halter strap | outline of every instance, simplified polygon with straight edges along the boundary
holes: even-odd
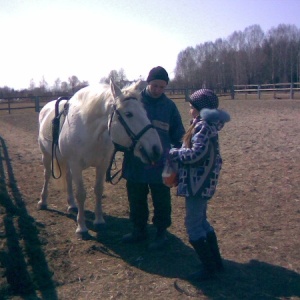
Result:
[[[150,129],[155,127],[151,123],[146,126],[137,134],[134,133],[127,124],[126,122],[117,108],[116,104],[114,102],[113,107],[113,112],[112,112],[109,124],[109,135],[110,133],[112,120],[115,113],[117,114],[118,119],[124,128],[126,132],[130,138],[132,142],[131,146],[127,148],[118,144],[113,141],[114,145],[117,150],[122,152],[127,151],[132,151],[135,147],[140,138]],[[134,100],[138,101],[137,98],[133,97],[128,97],[123,100],[123,101]]]

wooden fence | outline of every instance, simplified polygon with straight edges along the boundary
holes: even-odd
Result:
[[[278,84],[246,85],[234,85],[232,88],[225,92],[219,89],[214,91],[219,97],[225,97],[231,99],[240,99],[244,97],[246,99],[271,99],[269,98],[276,99],[300,99],[300,83],[276,83]],[[193,88],[183,88],[179,89],[173,88],[167,88],[166,93],[172,98],[176,98],[192,94],[192,93],[199,89]]]
[[[239,98],[242,94],[246,100],[249,96],[254,95],[257,99],[261,99],[263,95],[268,96],[274,99],[279,99],[284,98],[294,99],[296,95],[300,97],[300,82],[296,83],[281,83],[273,84],[251,85],[235,85],[233,93],[232,98]]]
[[[292,83],[294,84],[288,83],[267,84],[257,85],[236,85],[228,92],[222,92],[218,90],[215,91],[218,96],[225,97],[229,99],[240,99],[243,97],[246,99],[260,99],[268,97],[270,99],[300,99],[300,83]],[[58,98],[57,96],[30,96],[28,97],[3,97],[0,101],[0,111],[6,111],[10,114],[12,110],[25,109],[33,109],[37,112],[49,101]],[[194,91],[199,90],[196,88],[167,88],[166,93],[169,97],[174,99],[179,98],[184,98],[189,95],[191,95]]]
[[[33,109],[36,111],[34,112],[39,112],[42,107],[48,102],[51,100],[57,99],[59,97],[55,96],[33,96],[27,97],[24,96],[20,97],[7,97],[0,99],[0,111],[7,111],[10,115],[13,110],[28,109]]]

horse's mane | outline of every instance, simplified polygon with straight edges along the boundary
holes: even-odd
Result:
[[[109,84],[98,84],[100,85],[88,86],[83,88],[77,92],[74,96],[75,101],[81,102],[80,114],[87,116],[95,115],[100,116],[107,113],[107,110],[110,108],[114,101],[110,86]],[[139,99],[140,99],[140,91],[135,83],[125,86],[122,90],[122,98],[120,102],[125,98],[129,97],[133,97]]]
[[[101,111],[105,112],[105,102],[110,100],[111,98],[112,100],[112,94],[111,96],[109,85],[105,84],[101,84],[93,86],[88,86],[81,89],[73,95],[74,102],[79,102],[80,108],[80,114],[84,115],[97,114],[101,112]]]
[[[123,87],[122,91],[124,98],[126,98],[130,97],[135,98],[139,100],[141,97],[140,91],[138,87],[137,87],[135,83],[131,83],[133,84],[129,84],[124,87]]]

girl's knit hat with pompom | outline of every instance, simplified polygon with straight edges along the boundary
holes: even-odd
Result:
[[[192,94],[189,98],[188,100],[193,107],[199,111],[201,111],[203,108],[214,109],[218,108],[219,104],[219,100],[217,96],[212,90],[206,89],[200,89]]]

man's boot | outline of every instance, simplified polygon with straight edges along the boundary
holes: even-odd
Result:
[[[133,231],[132,232],[127,234],[122,237],[122,242],[125,243],[131,244],[141,242],[147,239],[148,237],[148,235],[146,227],[140,228],[134,227]]]
[[[190,241],[191,244],[195,250],[199,258],[202,263],[202,268],[198,271],[192,274],[187,277],[188,280],[201,281],[203,281],[208,280],[213,278],[216,272],[216,266],[213,255],[211,251],[210,247],[206,239],[204,238],[200,238],[199,240],[195,241]]]
[[[148,250],[158,250],[164,248],[164,246],[168,243],[168,239],[166,233],[167,235],[167,230],[165,229],[158,229],[156,235],[155,240],[149,244],[148,248],[150,249]]]
[[[218,245],[218,243],[216,235],[214,231],[212,231],[207,234],[207,241],[213,255],[216,266],[216,270],[219,272],[220,272],[224,271],[224,267],[220,253]]]

